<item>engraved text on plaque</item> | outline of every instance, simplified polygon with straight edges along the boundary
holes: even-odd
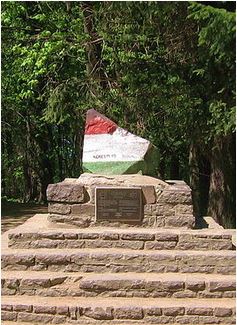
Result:
[[[128,188],[112,187],[96,187],[96,196],[95,200],[96,204],[96,220],[99,221],[105,220],[110,221],[140,221],[143,216],[142,193],[141,188],[133,187]]]

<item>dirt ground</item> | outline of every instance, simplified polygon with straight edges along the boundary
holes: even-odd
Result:
[[[47,205],[42,205],[31,203],[18,203],[6,202],[2,202],[1,205],[1,231],[2,233],[10,229],[18,226],[25,222],[27,219],[38,213],[47,213]]]

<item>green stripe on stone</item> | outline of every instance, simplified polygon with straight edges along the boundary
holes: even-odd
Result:
[[[144,170],[145,161],[118,161],[112,162],[114,161],[110,161],[108,162],[84,162],[83,165],[83,171],[98,174],[96,173],[109,174],[131,174],[142,173],[142,170]]]

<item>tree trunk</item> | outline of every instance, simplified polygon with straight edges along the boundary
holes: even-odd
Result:
[[[103,68],[101,53],[102,51],[102,38],[98,35],[94,25],[94,21],[93,8],[94,4],[90,1],[82,1],[81,6],[83,11],[84,21],[84,30],[90,37],[90,38],[86,45],[87,56],[88,60],[87,67],[87,72],[88,76],[92,81],[90,92],[95,96],[97,96],[101,86],[104,89],[108,87],[108,83],[106,75]]]
[[[170,174],[170,178],[173,179],[179,179],[179,157],[176,155],[172,155],[171,159]]]
[[[23,163],[23,169],[25,185],[24,188],[24,194],[23,201],[26,202],[30,202],[28,201],[32,200],[33,191],[32,180],[31,170],[30,169],[27,158],[27,152],[26,155],[25,159]]]
[[[208,203],[209,192],[210,182],[210,160],[207,156],[203,154],[204,155],[200,155],[199,162],[199,169],[200,171],[199,176],[200,196],[200,215],[203,216],[207,215]]]
[[[192,190],[192,192],[193,208],[195,217],[201,217],[200,208],[200,189],[199,178],[199,174],[198,153],[198,149],[196,144],[195,143],[191,143],[189,151],[189,158],[190,178],[190,186]]]
[[[46,195],[46,191],[48,184],[53,182],[53,166],[52,162],[49,157],[51,156],[49,154],[51,149],[50,147],[50,143],[52,143],[52,134],[50,129],[49,127],[44,131],[46,132],[42,133],[41,137],[37,139],[37,143],[39,148],[38,161],[38,170],[37,172],[40,184],[40,191],[39,202],[44,202],[45,204],[47,200]]]
[[[57,127],[57,150],[58,168],[58,172],[60,180],[61,182],[63,179],[63,155],[62,153],[63,149],[62,136],[61,127],[59,124]]]
[[[210,182],[209,197],[208,214],[212,216],[217,222],[226,228],[235,228],[235,195],[236,191],[235,184],[235,136],[233,133],[232,135],[224,137],[217,139],[215,139],[211,155],[211,169]]]

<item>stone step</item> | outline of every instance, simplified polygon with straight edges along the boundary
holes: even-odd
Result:
[[[235,251],[228,250],[218,251],[202,251],[188,250],[184,251],[176,250],[163,250],[159,251],[149,250],[137,250],[137,251],[125,249],[104,248],[103,250],[99,249],[72,249],[68,250],[62,249],[55,249],[51,250],[47,249],[7,249],[2,251],[2,269],[7,270],[41,270],[71,272],[95,272],[99,273],[110,272],[157,272],[206,273],[235,274]]]
[[[86,229],[51,229],[47,230],[43,229],[40,232],[38,228],[30,228],[25,226],[16,228],[8,233],[8,246],[14,248],[121,248],[139,250],[147,249],[162,250],[200,250],[204,249],[213,250],[229,250],[233,249],[232,240],[232,234],[227,231],[221,229],[215,230],[216,229],[188,230],[180,229],[176,230],[170,229],[143,229],[139,228],[119,229],[104,228],[98,227]]]
[[[32,324],[36,322],[59,324],[57,323],[93,324],[106,324],[106,322],[128,324],[155,324],[169,323],[202,324],[218,323],[229,324],[235,324],[235,300],[230,298],[214,299],[186,299],[164,298],[110,298],[62,297],[34,297],[33,296],[2,296],[2,319],[6,321],[29,322]]]
[[[163,297],[186,298],[231,298],[235,297],[236,284],[235,275],[199,274],[155,273],[106,273],[102,274],[94,273],[90,274],[86,273],[64,273],[44,271],[2,271],[2,295],[28,295],[51,296],[77,296],[120,297]]]
[[[119,325],[123,324],[123,325],[127,324],[134,325],[144,324],[144,322],[142,322],[134,320],[128,320],[130,321],[119,319],[121,320],[114,321],[116,320],[110,320],[98,321],[94,323],[90,323],[91,324],[96,324],[115,325]],[[226,319],[224,318],[222,317],[222,321],[217,323],[218,325],[231,324],[231,321],[233,324],[233,322],[232,318]],[[16,322],[14,321],[1,321],[1,324],[6,325],[16,325]],[[29,325],[29,322],[23,322],[17,321],[17,325]],[[70,323],[62,323],[65,325],[69,325],[76,324],[75,321],[71,320]],[[33,325],[39,325],[43,323],[41,322],[35,322],[34,320],[33,324],[30,320],[30,324]],[[187,325],[192,325],[197,323],[189,323],[186,321],[187,322],[182,322],[185,323]],[[172,323],[172,325],[180,325],[182,321],[182,318],[180,323]],[[211,323],[213,325],[217,325],[217,324],[213,322],[213,319]],[[88,321],[87,323],[83,322],[82,324],[84,325],[88,324]],[[154,323],[156,324],[161,325],[161,323]],[[225,320],[225,323],[221,322],[223,321],[223,319]],[[228,322],[229,320],[229,324]]]
[[[100,324],[111,325],[116,325],[127,324],[138,325],[143,323],[139,322],[139,323],[136,321],[131,321],[127,322],[127,321],[120,320],[119,323],[112,320],[113,321],[102,321],[102,324],[100,321],[96,324]],[[12,321],[2,321],[1,324],[6,325],[15,325],[16,323],[16,322]],[[17,323],[17,325],[29,325],[29,322],[21,322],[17,321]],[[38,325],[43,323],[35,322],[34,321],[33,325]],[[64,325],[72,325],[72,321],[69,323],[64,323]],[[180,323],[172,323],[172,325],[180,325]],[[224,325],[224,323],[220,322],[222,323],[218,323],[218,325]],[[212,323],[212,325],[217,325],[216,323]],[[86,323],[84,322],[83,324],[85,325]],[[190,322],[189,325],[193,325],[194,324],[190,324]],[[188,323],[184,323],[187,325]],[[48,324],[50,324],[49,322]]]

